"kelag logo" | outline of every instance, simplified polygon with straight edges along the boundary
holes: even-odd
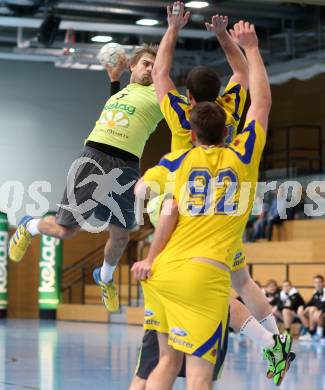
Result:
[[[40,283],[39,292],[44,293],[51,293],[55,292],[56,284],[56,247],[60,244],[60,240],[52,237],[42,235],[42,244],[40,268]]]
[[[6,232],[2,231],[1,233],[0,231],[0,308],[2,304],[6,304],[7,298],[6,293],[7,295],[7,252],[8,236],[8,232]]]
[[[104,109],[107,110],[117,109],[120,110],[125,111],[129,114],[132,115],[135,113],[137,107],[129,105],[122,103],[120,103],[116,102],[116,103],[112,103],[105,106]]]

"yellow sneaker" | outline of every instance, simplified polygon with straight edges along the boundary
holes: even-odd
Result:
[[[20,262],[27,250],[32,240],[33,236],[27,230],[26,226],[29,221],[34,218],[27,216],[22,218],[19,223],[17,229],[15,233],[11,238],[9,242],[9,246],[8,250],[9,258],[13,261]]]
[[[107,283],[105,283],[101,280],[100,273],[101,268],[96,268],[93,272],[93,276],[94,280],[99,287],[100,285],[102,296],[102,300],[106,308],[109,312],[115,312],[119,310],[119,303],[118,290],[115,285],[113,281],[113,280]]]

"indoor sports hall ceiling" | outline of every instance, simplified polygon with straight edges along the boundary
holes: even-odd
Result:
[[[110,36],[114,42],[132,46],[139,45],[144,42],[158,43],[166,27],[165,8],[168,2],[156,0],[54,0],[0,0],[0,59],[7,59],[51,61],[64,66],[97,66],[96,53],[100,45],[90,41],[94,36],[103,35]],[[223,1],[207,0],[208,6],[201,8],[190,8],[192,15],[190,23],[181,33],[177,48],[177,55],[183,59],[181,67],[176,65],[175,71],[181,79],[185,65],[191,66],[202,63],[207,63],[218,66],[221,71],[226,71],[225,59],[217,53],[218,46],[213,36],[205,31],[203,22],[210,19],[212,15],[217,13],[229,15],[230,25],[241,19],[248,19],[256,25],[266,63],[275,67],[295,61],[298,67],[318,64],[321,68],[325,43],[325,0],[286,1],[274,0],[227,0]],[[60,18],[59,30],[52,45],[40,44],[37,38],[38,30],[43,20],[50,14]],[[144,26],[136,24],[141,19],[155,20],[156,25]],[[286,71],[293,69],[291,64]]]

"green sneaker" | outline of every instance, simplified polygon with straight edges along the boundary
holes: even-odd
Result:
[[[268,370],[266,375],[268,379],[272,379],[274,376],[274,367],[271,359],[269,362],[268,360]],[[292,362],[293,361],[295,360],[296,356],[295,352],[291,351],[289,354],[288,359],[288,369],[289,369]],[[263,357],[266,359],[268,359],[265,356]]]
[[[291,352],[292,338],[290,335],[273,335],[275,343],[274,347],[263,350],[264,354],[264,358],[268,361],[268,367],[267,376],[269,379],[273,379],[275,385],[280,386],[283,380],[285,375],[289,368],[291,363],[295,357],[295,353]]]

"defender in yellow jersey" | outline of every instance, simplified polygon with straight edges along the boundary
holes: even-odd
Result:
[[[179,207],[179,218],[177,228],[164,252],[166,257],[200,257],[204,252],[204,256],[223,263],[232,269],[233,250],[242,236],[254,197],[260,159],[265,142],[265,131],[255,120],[247,121],[244,131],[237,136],[232,143],[225,147],[211,147],[207,149],[200,147],[188,150],[182,150],[168,154],[161,160],[157,166],[147,171],[144,176],[145,183],[152,187],[152,183],[158,183],[162,192],[166,192],[165,187],[169,180],[170,175],[174,173],[175,179],[173,194]],[[241,194],[243,183],[249,183],[250,187],[246,193],[245,187]],[[242,197],[244,210],[237,209],[240,205],[240,196]],[[206,238],[203,242],[201,235]],[[202,114],[208,115],[208,111]]]
[[[225,118],[223,111],[214,103],[198,103],[191,112],[191,127],[198,137],[200,145],[190,150],[173,152],[165,156],[156,167],[148,170],[143,179],[150,187],[152,182],[158,183],[163,191],[170,172],[175,174],[175,184],[173,195],[180,206],[180,214],[175,231],[161,254],[154,261],[151,278],[142,283],[145,300],[145,329],[152,329],[164,334],[168,333],[168,343],[172,348],[192,356],[200,357],[214,365],[218,356],[218,346],[222,345],[228,311],[230,286],[231,282],[230,273],[233,263],[233,248],[242,235],[254,197],[260,158],[265,142],[265,132],[255,119],[246,123],[245,130],[227,147],[220,146],[223,136],[223,132],[215,139],[215,129],[222,129]],[[248,201],[244,210],[239,214],[241,189],[244,182],[253,183],[247,195]],[[212,137],[205,136],[201,123],[205,124],[205,129]],[[202,121],[196,129],[195,115]],[[218,142],[219,146],[203,146]],[[205,366],[208,373],[210,366]]]
[[[67,185],[56,216],[50,216],[40,219],[29,217],[23,218],[9,244],[9,257],[14,261],[21,261],[35,234],[43,234],[61,239],[69,238],[77,233],[81,228],[95,232],[109,229],[110,236],[104,251],[103,267],[94,270],[94,279],[101,289],[103,302],[109,311],[115,311],[119,309],[118,293],[113,281],[113,274],[119,260],[129,240],[129,231],[136,226],[134,208],[135,199],[133,188],[140,175],[140,160],[144,146],[151,133],[155,130],[162,117],[152,81],[151,74],[157,51],[155,47],[146,46],[135,51],[130,61],[131,80],[128,86],[108,100],[93,130],[87,139],[84,149],[71,166],[67,179]],[[120,73],[124,70],[123,66],[118,70],[108,69],[109,74]],[[122,57],[121,61],[126,67],[126,61]]]

